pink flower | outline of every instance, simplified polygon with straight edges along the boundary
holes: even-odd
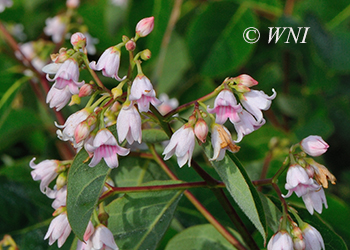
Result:
[[[57,240],[58,245],[59,249],[65,242],[71,231],[71,228],[68,221],[66,212],[63,212],[53,219],[50,224],[49,228],[44,238],[45,240],[49,238],[49,245],[51,245]]]
[[[305,249],[306,249],[318,250],[325,249],[324,242],[322,237],[318,230],[306,223],[305,222],[305,226],[303,226],[302,232],[304,243],[305,241]]]
[[[208,132],[208,126],[204,119],[200,118],[199,118],[195,125],[194,130],[194,132],[197,138],[203,143],[205,143]]]
[[[314,182],[315,181],[311,178],[309,176],[305,169],[299,165],[295,164],[290,166],[287,172],[286,182],[285,187],[288,191],[287,195],[286,195],[282,197],[287,198],[291,196],[293,192],[294,191],[297,196],[300,197],[312,190],[318,190],[320,186]]]
[[[57,176],[58,175],[57,170],[60,164],[61,163],[57,160],[45,160],[39,163],[40,164],[35,164],[34,162],[37,158],[33,158],[29,163],[31,168],[34,169],[31,173],[33,180],[38,181],[36,180],[41,180],[40,187],[41,192],[45,194],[51,190],[48,186]]]
[[[267,250],[293,250],[293,244],[292,239],[288,232],[283,230],[280,231],[273,235],[268,243],[267,248]]]
[[[67,0],[66,2],[66,6],[69,8],[75,9],[76,8],[80,5],[80,0]]]
[[[311,135],[302,140],[300,143],[302,150],[309,155],[314,157],[319,156],[325,153],[329,147],[329,145],[319,136]]]
[[[126,156],[130,150],[119,146],[115,138],[111,132],[105,128],[101,128],[97,133],[95,137],[91,146],[90,151],[94,153],[93,157],[89,165],[91,167],[96,166],[100,161],[103,157],[108,166],[111,168],[116,168],[119,164],[117,154],[119,155]]]
[[[274,94],[270,96],[266,95],[263,91],[254,90],[250,90],[250,92],[246,92],[240,100],[244,108],[249,112],[256,118],[258,122],[261,122],[263,118],[263,115],[261,110],[267,110],[269,109],[271,105],[271,101],[276,97],[276,93],[274,89],[272,89],[273,93]]]
[[[237,133],[237,140],[235,141],[236,143],[241,141],[243,138],[243,136],[249,134],[258,129],[263,125],[265,124],[265,119],[262,119],[261,122],[256,121],[254,117],[248,112],[246,110],[242,109],[243,110],[239,113],[238,114],[240,118],[240,121],[236,123],[234,123],[234,126]]]
[[[80,32],[77,32],[73,34],[70,39],[71,44],[75,47],[77,46],[80,47],[85,47],[87,39],[84,34]]]
[[[214,108],[210,109],[208,105],[208,109],[207,109],[209,113],[215,113],[216,115],[216,123],[220,124],[224,124],[226,121],[228,117],[233,124],[239,122],[240,120],[238,113],[242,111],[242,108],[240,104],[237,104],[237,100],[233,94],[230,90],[224,89],[218,95],[215,100],[214,104]]]
[[[161,104],[161,102],[156,98],[156,94],[150,81],[146,76],[142,74],[138,74],[134,80],[131,87],[129,98],[130,101],[136,101],[138,105],[138,108],[140,112],[148,112],[150,103],[151,103],[155,106],[157,106]]]
[[[54,84],[49,91],[46,98],[46,103],[49,103],[49,107],[52,108],[56,108],[57,111],[59,111],[64,107],[65,107],[71,98],[72,95],[69,89],[69,86],[64,87],[66,88],[60,89],[56,88],[56,84]]]
[[[84,249],[106,250],[117,250],[119,249],[115,242],[112,232],[105,226],[101,224],[99,224],[95,229],[95,231],[87,242],[87,248]]]
[[[83,86],[84,82],[85,81],[79,82],[79,68],[78,64],[75,59],[71,58],[66,59],[64,62],[59,68],[54,78],[52,80],[47,74],[47,78],[50,82],[55,81],[54,87],[58,89],[64,89],[68,86],[69,90],[72,95],[75,94],[79,94],[79,87]]]
[[[135,141],[136,141],[141,144],[142,136],[141,123],[141,119],[140,115],[135,106],[131,104],[129,107],[123,106],[117,118],[116,126],[117,130],[119,143],[121,143],[125,139],[127,140],[129,144],[131,144]]]
[[[306,207],[310,214],[314,214],[313,213],[315,209],[320,215],[322,213],[323,203],[325,206],[325,208],[329,208],[328,207],[324,191],[322,187],[320,185],[319,188],[316,190],[312,189],[310,190],[302,196],[302,198]],[[317,185],[316,182],[315,185]]]
[[[0,3],[0,13],[4,11],[6,7],[12,7],[13,3],[12,0],[1,0]]]
[[[52,39],[54,43],[59,43],[63,38],[66,28],[66,24],[63,22],[61,17],[60,16],[56,16],[52,18],[47,18],[45,22],[46,23],[46,27],[44,29],[44,33],[49,36],[52,36]]]
[[[192,127],[187,124],[185,124],[179,129],[171,136],[169,144],[165,147],[163,154],[164,156],[165,154],[164,160],[168,160],[174,153],[176,155],[178,164],[181,168],[186,162],[188,162],[188,166],[191,166],[191,159],[195,144],[195,137],[194,132]]]
[[[237,77],[238,81],[238,85],[239,84],[243,85],[247,87],[252,87],[258,84],[258,82],[250,76],[246,74],[242,74]]]
[[[122,81],[126,77],[120,78],[118,75],[119,68],[120,64],[120,59],[121,53],[119,49],[115,46],[113,46],[104,51],[97,63],[93,61],[89,64],[90,68],[96,71],[98,71],[102,70],[102,74],[107,77],[111,77],[114,78],[119,81]]]
[[[81,110],[75,113],[74,113],[68,117],[64,125],[60,125],[56,124],[56,128],[57,127],[64,130],[60,131],[62,130],[57,130],[57,135],[60,140],[65,141],[71,141],[73,144],[75,148],[81,147],[83,143],[80,143],[80,144],[76,142],[75,137],[76,130],[79,124],[87,119],[91,113],[87,108],[85,108]]]
[[[178,107],[179,103],[177,99],[175,98],[171,98],[170,100],[168,94],[162,93],[159,96],[159,101],[160,99],[161,103],[157,108],[159,112],[163,115],[165,115],[169,112]]]
[[[212,126],[212,130],[211,139],[213,150],[214,150],[213,157],[208,160],[212,161],[215,160],[219,161],[223,159],[227,150],[228,150],[234,153],[238,151],[239,147],[235,145],[233,141],[232,142],[232,137],[228,129],[224,126],[220,124],[213,124]]]
[[[146,36],[153,30],[154,26],[154,18],[153,16],[151,17],[145,18],[139,21],[136,26],[136,35],[137,33],[140,37],[144,37]]]

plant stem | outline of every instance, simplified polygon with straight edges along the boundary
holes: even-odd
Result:
[[[247,250],[247,248],[240,243],[223,225],[219,223],[213,215],[194,197],[192,193],[187,190],[183,193],[197,209],[226,239],[234,246],[238,249],[241,250]],[[161,157],[158,154],[155,150],[153,144],[150,148],[150,149],[154,157],[154,159],[162,168],[168,175],[171,179],[175,180],[179,180],[178,179],[172,172],[168,167]]]
[[[89,63],[89,62],[86,55],[84,54],[82,54],[82,56],[84,63],[86,66],[86,67],[93,78],[98,86],[103,90],[108,93],[112,96],[112,94],[110,90],[104,86],[104,85],[98,77],[95,71],[90,68]]]

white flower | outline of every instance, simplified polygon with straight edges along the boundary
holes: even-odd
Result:
[[[154,17],[152,16],[153,17],[144,18],[137,23],[136,28],[136,35],[137,33],[140,37],[144,37],[148,35],[153,30],[154,26]]]
[[[116,126],[117,130],[119,143],[120,143],[126,139],[130,145],[135,141],[136,141],[141,144],[142,137],[141,122],[141,118],[139,113],[134,105],[130,105],[129,107],[123,106],[117,118]]]
[[[49,36],[52,36],[52,39],[54,43],[59,43],[62,39],[66,29],[66,24],[63,22],[61,17],[60,16],[56,16],[52,18],[47,18],[45,22],[46,23],[46,27],[44,29],[44,33]]]
[[[302,140],[300,143],[302,150],[309,155],[314,157],[319,156],[325,153],[329,147],[329,145],[319,136],[311,135]]]
[[[161,93],[159,96],[159,100],[162,102],[157,108],[159,112],[163,115],[165,115],[172,110],[178,107],[179,103],[177,99],[175,98],[173,98],[169,99],[168,95],[164,93]]]
[[[67,214],[66,212],[63,212],[53,219],[50,224],[49,228],[44,238],[45,240],[49,238],[49,245],[51,245],[57,240],[58,247],[60,248],[65,242],[71,231],[71,228],[68,221]]]
[[[283,230],[280,231],[273,235],[268,243],[267,248],[267,250],[293,250],[293,244],[292,239],[288,232]]]
[[[274,94],[270,96],[266,95],[263,91],[254,90],[250,90],[250,92],[246,92],[240,100],[244,108],[248,111],[256,118],[258,122],[261,122],[263,118],[263,115],[261,110],[267,110],[270,108],[272,100],[276,97],[276,93],[274,89],[272,89],[273,93]]]
[[[255,120],[255,119],[250,113],[243,109],[238,115],[239,115],[240,121],[233,124],[237,133],[237,140],[235,141],[236,143],[241,141],[243,138],[243,136],[249,134],[258,129],[263,125],[265,124],[265,119],[263,119],[259,122]]]
[[[12,7],[13,3],[12,0],[0,0],[0,13],[4,11],[6,7]]]
[[[310,190],[305,194],[302,197],[303,200],[306,207],[310,214],[313,214],[315,209],[320,215],[322,213],[323,203],[325,206],[325,208],[329,208],[328,207],[325,194],[323,189],[320,185],[318,190]]]
[[[56,84],[54,84],[49,91],[46,98],[46,103],[49,103],[49,107],[52,108],[54,108],[55,107],[57,111],[60,111],[69,101],[72,95],[69,89],[69,86],[64,87],[66,88],[61,89],[55,88]]]
[[[95,229],[94,233],[92,235],[86,244],[87,246],[88,247],[84,249],[103,250],[117,250],[119,249],[115,242],[112,232],[105,226],[101,224],[99,224]]]
[[[57,160],[45,160],[39,163],[40,164],[35,164],[34,162],[37,158],[33,158],[30,162],[29,164],[32,169],[34,169],[31,173],[33,180],[38,181],[36,180],[41,180],[40,187],[41,192],[45,194],[51,191],[51,190],[48,186],[57,176],[58,174],[56,170],[57,170],[60,164],[61,163]]]
[[[168,145],[166,146],[164,150],[163,155],[165,155],[164,160],[168,160],[174,153],[176,155],[178,164],[181,168],[186,162],[188,162],[188,166],[191,166],[191,160],[195,144],[195,137],[194,132],[192,127],[187,124],[185,124],[173,134]]]
[[[325,249],[324,242],[322,237],[318,230],[306,223],[302,230],[303,239],[305,243],[305,249],[310,250],[318,250]]]

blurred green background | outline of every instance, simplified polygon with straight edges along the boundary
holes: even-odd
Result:
[[[137,49],[150,48],[153,58],[143,64],[144,73],[150,78],[158,94],[165,92],[172,98],[177,98],[181,104],[191,101],[210,92],[228,76],[237,76],[242,73],[249,74],[260,83],[255,89],[261,89],[271,96],[273,87],[278,94],[269,111],[265,113],[267,124],[253,134],[246,136],[240,144],[241,150],[237,155],[245,165],[252,179],[258,179],[264,159],[268,151],[268,144],[271,138],[286,139],[295,144],[308,135],[320,135],[331,146],[325,156],[317,160],[326,165],[337,178],[337,185],[326,190],[329,209],[325,209],[321,216],[349,245],[350,233],[348,223],[350,219],[350,160],[349,156],[350,128],[350,5],[348,0],[329,1],[325,0],[282,1],[278,0],[235,0],[217,1],[187,0],[182,1],[166,0],[130,0],[120,7],[107,0],[82,1],[77,11],[83,17],[79,21],[87,26],[90,34],[99,39],[96,55],[90,56],[90,61],[96,60],[105,49],[120,42],[122,35],[133,36],[136,23],[144,17],[155,16],[155,26],[152,33],[138,42]],[[58,141],[53,129],[54,114],[38,102],[28,81],[12,91],[11,86],[22,77],[22,70],[8,45],[0,39],[0,92],[1,96],[0,115],[0,235],[11,233],[22,249],[48,249],[48,244],[42,240],[51,217],[51,201],[40,193],[37,182],[32,181],[28,163],[34,155],[39,160],[60,158]],[[65,1],[25,0],[14,0],[14,5],[0,14],[0,19],[10,31],[15,24],[22,24],[25,37],[15,37],[21,43],[39,39],[50,40],[43,32],[45,20],[65,10]],[[269,27],[292,27],[296,31],[301,27],[310,27],[306,36],[306,43],[300,43],[304,29],[297,44],[292,38],[286,43],[288,32],[284,33],[278,42],[274,40],[269,43]],[[260,40],[252,45],[243,41],[243,31],[249,27],[255,27],[261,32]],[[176,3],[180,5],[178,18],[171,33],[165,34],[169,41],[163,40],[171,14]],[[271,162],[270,176],[284,159],[278,154],[276,159]],[[127,53],[122,55],[121,75],[127,71]],[[66,116],[80,107],[65,107],[62,113]],[[115,86],[116,81],[103,78],[109,88]],[[48,56],[53,51],[42,51],[41,56]],[[65,46],[70,47],[68,39]],[[64,249],[70,249],[67,243]],[[200,197],[205,202],[206,197]]]

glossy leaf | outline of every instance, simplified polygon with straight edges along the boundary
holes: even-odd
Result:
[[[106,210],[109,214],[109,222],[108,226],[115,237],[116,242],[120,250],[141,249],[156,249],[157,245],[166,231],[173,217],[174,212],[182,195],[182,191],[172,190],[167,191],[132,193],[126,194],[122,197],[115,200],[106,207]],[[153,181],[144,185],[162,185],[180,183],[179,181]]]
[[[67,192],[67,212],[69,221],[73,231],[79,239],[82,239],[93,211],[97,203],[103,187],[107,176],[111,169],[109,168],[102,159],[99,164],[92,168],[88,166],[88,162],[83,163],[87,159],[88,155],[85,150],[81,150],[75,158],[69,170]]]
[[[187,40],[190,54],[195,65],[202,75],[211,77],[216,76],[221,76],[235,70],[246,62],[255,46],[255,44],[246,43],[243,38],[243,31],[249,27],[257,27],[256,17],[252,11],[242,4],[239,8],[234,2],[226,2],[213,2],[206,7],[203,12],[198,15],[191,25],[187,36]]]
[[[258,193],[248,176],[243,167],[240,163],[236,156],[229,152],[226,152],[224,159],[220,161],[212,161],[211,163],[219,175],[222,180],[225,184],[228,190],[232,197],[242,210],[248,217],[265,240],[266,240],[266,220],[262,204]],[[212,157],[213,153],[211,143],[208,142],[204,145],[206,154],[208,158]]]
[[[271,228],[273,232],[277,232],[280,224],[280,219],[282,215],[282,214],[278,207],[265,195],[261,193],[259,193],[260,198],[263,206],[266,217],[267,225]]]
[[[229,243],[211,224],[201,224],[203,225],[192,226],[181,232],[171,239],[164,250],[190,250],[194,249],[199,250],[232,250],[237,249]],[[229,230],[241,241],[239,234],[233,230]]]

